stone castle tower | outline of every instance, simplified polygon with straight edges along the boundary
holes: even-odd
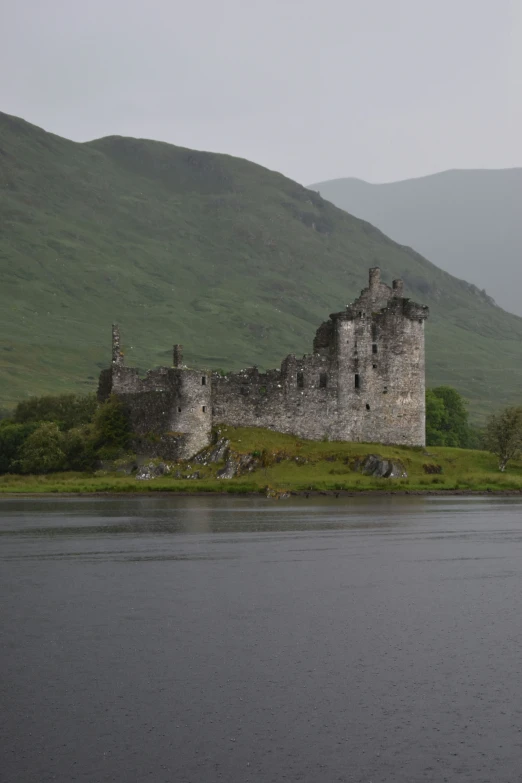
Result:
[[[160,440],[159,452],[171,458],[188,458],[209,443],[212,425],[221,423],[236,426],[259,426],[306,438],[419,445],[425,445],[425,380],[424,325],[429,309],[404,298],[402,281],[394,281],[391,288],[380,281],[380,269],[372,268],[369,274],[369,286],[344,311],[332,314],[317,330],[312,354],[298,358],[291,354],[282,361],[280,369],[260,373],[256,367],[223,376],[185,368],[182,364],[182,347],[174,346],[173,367],[152,370],[141,380],[136,369],[124,367],[118,330],[113,326],[113,353],[111,369],[101,371],[99,397],[104,400],[111,393],[118,395],[127,405],[138,440],[154,436]],[[137,446],[148,449],[144,441]]]

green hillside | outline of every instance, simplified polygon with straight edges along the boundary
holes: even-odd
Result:
[[[283,176],[238,158],[183,149],[159,142],[113,137],[83,144],[70,142],[8,115],[0,113],[0,408],[33,394],[94,390],[99,369],[109,363],[111,321],[120,322],[128,362],[143,368],[170,362],[170,345],[182,342],[188,363],[212,367],[277,366],[284,354],[308,352],[316,326],[331,312],[340,310],[366,284],[368,267],[380,265],[385,279],[403,277],[411,297],[432,307],[427,329],[428,383],[455,385],[469,400],[477,418],[489,409],[522,398],[522,320],[497,308],[480,290],[443,272],[410,249],[399,246],[369,224],[351,216]]]

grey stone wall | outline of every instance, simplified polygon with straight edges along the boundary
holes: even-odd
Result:
[[[148,442],[147,452],[151,453],[157,449],[152,446],[162,440],[166,457],[182,459],[190,457],[210,443],[212,423],[211,376],[204,371],[164,367],[149,371],[144,378],[140,378],[138,370],[114,363],[111,368],[101,373],[98,395],[101,400],[105,399],[111,394],[116,394],[124,403],[129,414],[132,429],[143,449]]]
[[[213,375],[213,418],[216,423],[244,426],[261,426],[307,438],[421,445],[425,444],[425,390],[424,323],[429,310],[402,297],[402,281],[394,281],[392,288],[381,282],[378,268],[370,270],[370,284],[344,312],[334,314],[317,329],[313,353],[299,359],[292,355],[282,361],[281,369],[261,375],[253,368],[223,377]]]
[[[424,324],[429,309],[404,298],[402,281],[394,281],[391,288],[381,282],[379,268],[370,269],[369,285],[347,309],[333,315],[317,329],[312,354],[298,358],[292,354],[285,358],[279,369],[261,373],[254,367],[224,376],[182,367],[182,346],[174,345],[172,368],[160,368],[150,371],[141,379],[136,369],[124,367],[118,328],[113,326],[113,364],[100,374],[99,397],[104,400],[111,393],[117,394],[127,405],[134,431],[141,444],[161,442],[163,448],[170,444],[169,458],[188,458],[210,443],[212,424],[264,427],[304,438],[425,445],[425,381]]]

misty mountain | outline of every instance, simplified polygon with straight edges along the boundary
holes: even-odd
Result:
[[[145,140],[114,136],[87,143],[70,142],[17,118],[0,113],[0,391],[0,408],[35,394],[96,390],[98,371],[110,363],[111,322],[120,323],[126,361],[142,369],[170,363],[172,343],[183,343],[189,365],[236,370],[244,366],[277,367],[285,354],[310,352],[314,331],[329,313],[341,310],[367,283],[368,267],[381,266],[384,280],[403,277],[407,296],[431,307],[426,333],[428,384],[452,384],[466,396],[476,420],[489,410],[522,398],[522,319],[504,312],[477,288],[446,273],[409,248],[398,245],[368,223],[350,215],[288,178],[242,159]]]
[[[486,291],[505,309],[522,316],[522,168],[499,170],[451,170],[425,177],[383,184],[372,184],[356,178],[335,179],[309,186],[337,206],[356,216],[372,223],[397,242],[414,248],[438,266],[456,276],[470,281]]]

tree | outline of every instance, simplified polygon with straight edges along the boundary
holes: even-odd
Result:
[[[21,450],[26,440],[36,429],[37,425],[32,423],[22,424],[13,423],[11,419],[5,419],[0,422],[0,473],[17,472],[19,468],[18,462]]]
[[[99,407],[93,419],[94,437],[95,446],[99,449],[99,454],[102,459],[112,459],[116,457],[129,447],[131,438],[131,430],[129,418],[126,408],[116,396],[112,395],[104,404]]]
[[[518,457],[522,449],[522,407],[509,407],[489,417],[486,426],[484,441],[486,449],[498,457],[500,471],[505,471],[509,461]]]
[[[435,445],[467,448],[472,441],[471,432],[468,422],[468,414],[465,401],[456,389],[448,386],[441,386],[432,389],[428,389],[426,393],[426,435],[427,445]]]
[[[427,445],[434,446],[439,446],[444,445],[444,432],[441,430],[447,419],[445,407],[443,399],[437,396],[432,389],[426,389],[426,439]]]
[[[64,436],[55,422],[44,422],[27,438],[21,449],[20,456],[20,468],[23,473],[47,473],[62,470],[65,464],[66,456],[64,448]]]
[[[14,421],[18,423],[53,421],[59,425],[60,429],[66,431],[74,427],[78,427],[88,423],[92,418],[97,408],[97,401],[95,395],[71,395],[33,397],[18,403],[14,413]]]
[[[64,434],[64,443],[63,447],[66,456],[65,469],[75,471],[89,471],[94,469],[97,461],[97,456],[93,434],[92,430],[92,426],[84,425],[85,426],[72,429]]]

